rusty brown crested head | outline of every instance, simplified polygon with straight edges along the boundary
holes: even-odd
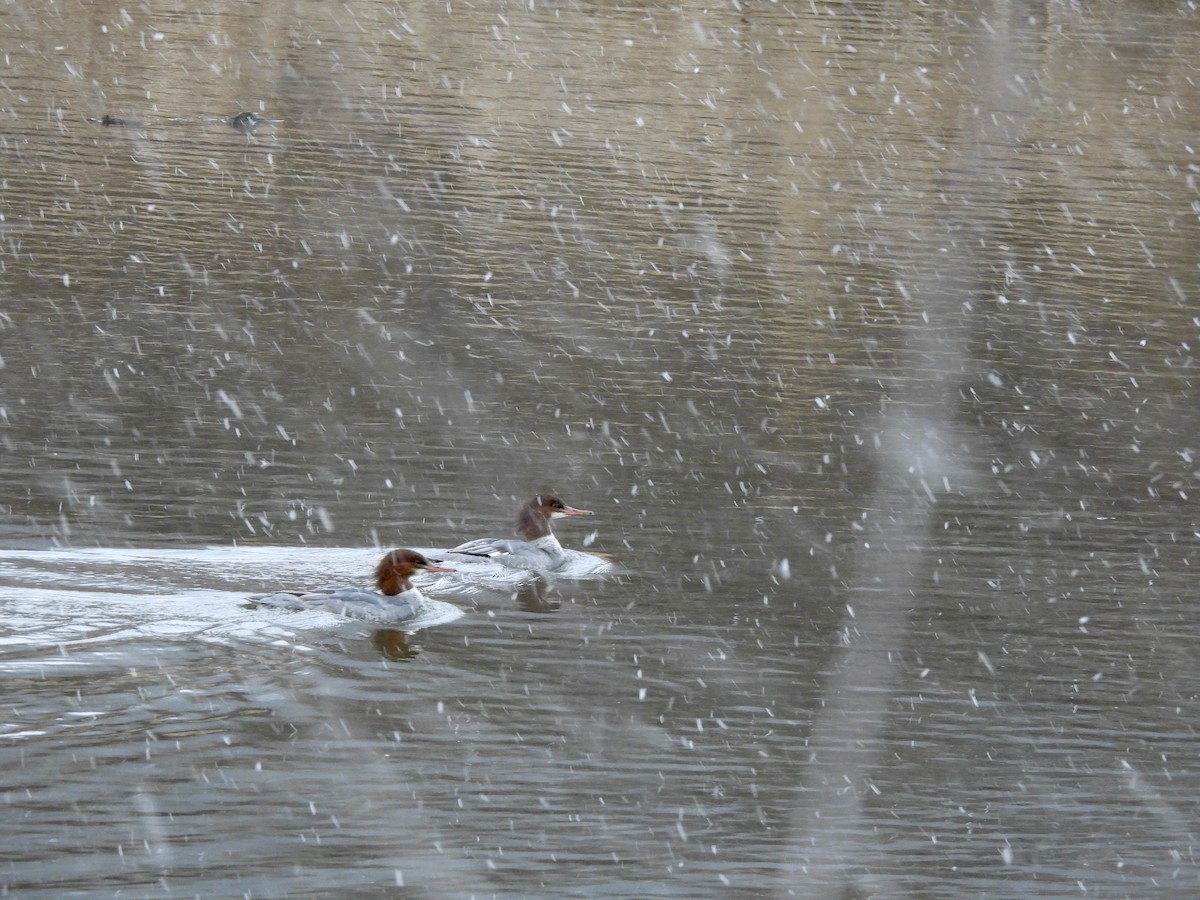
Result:
[[[397,549],[387,552],[375,569],[375,579],[378,590],[385,595],[394,596],[412,588],[409,578],[418,571],[424,571],[432,573],[450,572],[454,569],[441,566],[415,551],[407,549]]]

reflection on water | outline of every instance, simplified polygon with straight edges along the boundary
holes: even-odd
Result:
[[[3,9],[2,100],[0,379],[0,661],[9,691],[0,737],[10,809],[0,884],[21,895],[373,893],[664,894],[1187,896],[1197,892],[1195,522],[1197,405],[1191,379],[1196,332],[1195,11],[1187,4],[849,4],[683,7],[387,5],[262,9],[211,1],[194,8]],[[561,534],[568,547],[606,554],[625,575],[446,595],[465,617],[409,636],[310,614],[263,617],[241,599],[288,582],[364,581],[381,546],[446,547],[505,528],[518,497],[552,488],[594,511],[594,535]],[[264,117],[253,130],[230,124],[240,112]]]
[[[407,631],[392,629],[374,629],[371,634],[371,644],[380,654],[383,659],[394,661],[410,659],[420,653],[421,648],[411,640]]]

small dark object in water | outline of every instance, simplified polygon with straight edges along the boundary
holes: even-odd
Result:
[[[237,130],[247,133],[253,132],[259,125],[266,121],[263,117],[253,112],[243,112],[235,116],[231,117],[226,120],[230,126]]]
[[[109,127],[141,127],[143,123],[125,119],[106,114],[98,121],[101,125]]]

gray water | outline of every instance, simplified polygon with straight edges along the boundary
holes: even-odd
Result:
[[[1191,558],[1197,551],[1198,166],[1200,19],[1191,2],[718,5],[197,4],[195,13],[155,4],[0,7],[0,667],[6,690],[0,725],[0,886],[8,896],[410,896],[1190,897],[1199,893],[1198,616]],[[440,547],[507,530],[518,500],[545,487],[597,515],[558,528],[565,545],[610,557],[625,575],[553,582],[514,594],[427,582],[428,593],[464,613],[410,635],[316,615],[247,609],[248,593],[341,580],[364,584],[381,548]],[[240,111],[266,119],[249,133],[229,125]]]

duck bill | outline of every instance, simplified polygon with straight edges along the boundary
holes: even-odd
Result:
[[[556,516],[573,517],[593,515],[592,511],[565,506],[562,510],[556,512]]]
[[[423,571],[430,573],[445,573],[454,572],[455,569],[431,563],[423,568]]]

